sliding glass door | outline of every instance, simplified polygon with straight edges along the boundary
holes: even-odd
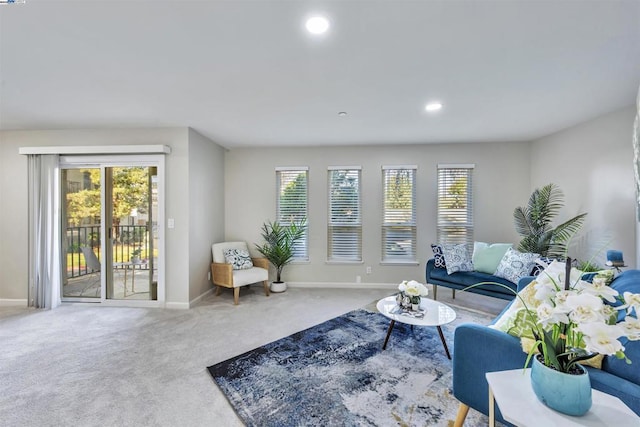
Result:
[[[63,235],[61,240],[63,247],[61,260],[63,276],[63,286],[61,294],[63,298],[71,297],[93,299],[102,299],[102,277],[101,248],[102,208],[101,197],[102,181],[100,168],[61,169],[63,223],[61,228]]]
[[[68,301],[144,300],[157,301],[161,253],[160,202],[161,198],[158,174],[159,165],[116,165],[102,164],[97,166],[77,165],[69,157],[61,168],[63,219],[62,230],[63,252],[67,255],[62,257],[63,281],[62,298]]]

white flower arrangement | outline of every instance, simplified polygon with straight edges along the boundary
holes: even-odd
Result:
[[[582,280],[582,272],[575,269],[569,270],[564,263],[553,262],[536,278],[535,289],[535,298],[539,304],[535,310],[538,321],[533,331],[536,341],[535,346],[544,358],[543,364],[562,372],[570,372],[575,364],[596,354],[613,355],[630,363],[624,353],[624,347],[618,338],[626,337],[630,340],[640,340],[640,321],[636,318],[640,312],[640,294],[625,292],[621,297],[616,290],[607,286],[607,277],[595,277],[592,283]],[[619,310],[627,310],[627,315],[623,321],[616,323]],[[619,299],[623,304],[614,308],[604,302],[612,303]],[[635,317],[629,316],[635,311]],[[569,281],[564,280],[569,274]]]
[[[415,304],[419,303],[420,297],[426,297],[428,294],[428,290],[425,285],[414,280],[408,281],[405,280],[399,284],[398,288],[400,292],[410,298],[411,303]]]

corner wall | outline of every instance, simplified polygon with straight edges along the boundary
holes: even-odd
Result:
[[[570,255],[581,260],[589,260],[594,254],[599,253],[595,260],[601,265],[606,261],[606,249],[623,250],[625,260],[630,268],[636,268],[635,221],[635,192],[633,170],[633,155],[632,138],[635,107],[629,107],[600,117],[535,141],[531,143],[531,191],[549,183],[558,184],[565,196],[565,204],[557,223],[583,212],[588,213],[582,232],[570,250]]]
[[[189,128],[189,204],[189,301],[192,301],[212,289],[212,284],[208,277],[210,264],[212,260],[211,251],[211,244],[224,240],[224,224],[225,220],[224,207],[224,149],[210,140]]]
[[[529,143],[479,143],[475,144],[438,144],[301,148],[256,148],[234,149],[226,153],[225,169],[225,234],[227,240],[246,240],[253,249],[253,244],[260,242],[260,228],[266,220],[275,219],[276,201],[275,166],[309,166],[309,263],[288,265],[283,272],[284,279],[293,282],[324,282],[353,283],[359,275],[363,283],[397,283],[405,279],[425,280],[424,265],[432,255],[430,244],[436,240],[437,191],[436,193],[437,163],[472,163],[476,165],[474,173],[474,203],[475,239],[480,241],[517,243],[518,239],[513,226],[513,209],[528,197],[530,172],[529,165]],[[381,235],[382,165],[402,165],[417,164],[418,266],[381,265]],[[362,165],[363,259],[363,264],[327,264],[327,166]],[[366,275],[366,266],[372,266],[372,274]]]

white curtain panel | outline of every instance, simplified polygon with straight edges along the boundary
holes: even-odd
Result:
[[[28,155],[29,233],[29,307],[53,309],[60,304],[61,270],[60,265],[61,258],[60,231],[59,178],[58,155]]]

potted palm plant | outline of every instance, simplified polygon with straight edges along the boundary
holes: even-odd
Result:
[[[581,227],[587,214],[582,213],[554,227],[552,224],[553,220],[563,206],[563,193],[556,185],[551,183],[533,191],[526,206],[515,208],[514,213],[515,228],[518,234],[523,237],[517,249],[522,252],[537,253],[544,257],[555,258],[564,258],[567,251],[567,244],[570,239]]]
[[[293,222],[287,225],[284,225],[276,221],[263,223],[261,235],[265,242],[261,245],[255,244],[256,250],[262,254],[274,267],[276,271],[276,280],[272,282],[270,288],[272,292],[282,292],[286,290],[286,283],[281,280],[282,271],[285,266],[291,262],[294,256],[294,252],[295,244],[301,241],[304,237],[306,228],[304,218],[298,222]]]

